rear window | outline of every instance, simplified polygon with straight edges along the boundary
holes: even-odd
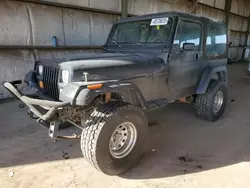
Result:
[[[206,54],[209,56],[216,56],[225,54],[226,50],[227,41],[226,30],[224,26],[225,25],[219,24],[210,23],[208,27],[207,33],[206,46]]]

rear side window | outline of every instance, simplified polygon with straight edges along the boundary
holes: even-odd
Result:
[[[201,44],[201,25],[198,23],[186,21],[181,21],[178,27],[178,28],[174,42],[174,46],[179,46],[177,47],[182,48],[184,43],[194,43],[196,47],[196,50],[200,50]]]
[[[226,35],[226,30],[224,26],[223,25],[210,23],[208,26],[206,44],[206,54],[209,56],[216,56],[225,54],[226,50],[226,44],[227,40]]]

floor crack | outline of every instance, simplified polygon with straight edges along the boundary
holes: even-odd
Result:
[[[66,187],[67,188],[69,188],[72,183],[74,183],[76,177],[76,173],[73,168],[69,163],[66,163],[68,167],[69,167],[71,172],[73,172],[74,175],[72,179]]]

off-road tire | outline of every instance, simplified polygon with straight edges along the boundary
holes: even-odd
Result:
[[[102,172],[109,175],[118,175],[126,171],[134,166],[137,162],[143,153],[145,149],[145,142],[147,138],[147,134],[148,126],[146,117],[142,109],[126,103],[117,101],[104,104],[93,111],[86,123],[86,126],[82,132],[81,141],[81,147],[82,153],[85,159],[92,165],[97,169]],[[109,144],[111,136],[114,131],[120,124],[125,122],[129,122],[133,123],[136,129],[137,133],[137,139],[135,144],[133,148],[130,153],[126,156],[118,159],[112,156],[109,149]]]
[[[227,86],[225,82],[224,81],[212,80],[211,80],[207,89],[206,93],[199,95],[197,95],[195,102],[195,108],[197,116],[202,119],[205,120],[213,122],[219,119],[223,114],[225,110],[227,103]],[[222,91],[223,95],[223,102],[221,107],[218,112],[214,113],[213,108],[214,99],[218,91]]]

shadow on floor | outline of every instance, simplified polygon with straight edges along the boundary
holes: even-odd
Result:
[[[214,123],[205,122],[196,118],[191,105],[183,104],[172,104],[165,108],[161,109],[150,114],[150,121],[155,123],[150,123],[148,149],[139,162],[134,168],[120,176],[129,179],[145,179],[167,177],[180,175],[213,169],[230,165],[245,161],[249,161],[250,157],[250,139],[249,135],[250,129],[250,124],[248,125],[243,123],[235,126],[235,122],[237,118],[229,118],[230,114],[226,113],[222,119]],[[0,167],[6,167],[11,166],[45,162],[57,160],[68,160],[74,158],[82,158],[78,161],[84,160],[81,154],[79,140],[62,140],[54,141],[48,138],[45,130],[33,124],[27,126],[15,133],[16,137],[8,137],[2,142],[0,158]],[[62,132],[68,131],[72,133],[78,130],[72,127]],[[25,129],[30,130],[30,132],[24,132]]]
[[[250,138],[249,134],[250,128],[250,122],[245,124],[242,120],[242,124],[237,121],[227,119],[229,115],[228,113],[220,120],[218,122],[212,123],[205,122],[194,118],[192,111],[192,107],[187,105],[172,105],[171,112],[170,112],[170,108],[160,115],[157,125],[150,127],[149,147],[146,153],[139,162],[136,167],[132,169],[128,172],[122,175],[123,178],[134,179],[146,179],[168,177],[209,170],[227,166],[243,162],[250,161]],[[171,117],[167,114],[171,113]],[[173,109],[176,114],[173,114]]]

